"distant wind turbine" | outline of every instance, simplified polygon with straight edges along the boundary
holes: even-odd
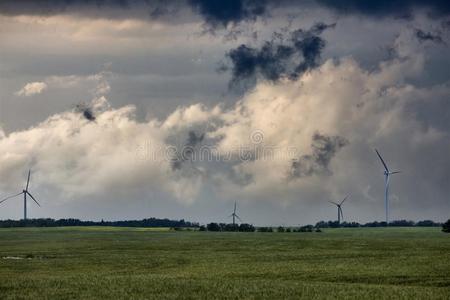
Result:
[[[0,204],[4,202],[9,199],[13,198],[22,194],[24,195],[24,220],[28,219],[27,218],[27,195],[31,197],[38,206],[40,206],[40,205],[34,197],[28,192],[29,184],[30,180],[31,170],[29,170],[28,175],[28,177],[26,187],[23,191],[15,195],[11,196],[8,197],[0,201]]]
[[[341,216],[343,221],[344,216],[343,218],[342,205],[345,202],[348,197],[347,195],[340,203],[332,202],[334,201],[328,201],[331,203],[337,206],[338,210],[338,224],[340,224],[341,220]]]
[[[242,221],[238,215],[236,213],[236,201],[235,201],[234,205],[234,209],[233,213],[228,217],[232,217],[233,219],[233,225],[235,225],[235,219],[236,217],[239,221],[243,222]]]
[[[385,169],[384,171],[385,179],[385,210],[386,226],[388,225],[389,219],[389,205],[388,200],[389,200],[388,196],[389,186],[389,180],[391,175],[396,174],[401,172],[399,171],[390,171],[385,162],[380,154],[376,148],[375,150],[379,158]]]

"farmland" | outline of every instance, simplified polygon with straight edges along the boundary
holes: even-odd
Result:
[[[363,228],[325,229],[320,233],[258,233],[170,231],[165,229],[94,227],[67,227],[63,228],[20,228],[0,230],[0,299],[188,299],[209,298],[238,299],[267,298],[321,299],[341,297],[359,299],[393,298],[398,299],[448,299],[450,295],[450,235],[442,233],[439,228]]]

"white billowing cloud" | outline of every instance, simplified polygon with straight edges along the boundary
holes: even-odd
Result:
[[[75,87],[86,86],[92,86],[90,92],[94,98],[98,98],[109,93],[111,88],[107,79],[113,75],[110,71],[102,71],[95,74],[84,76],[71,75],[65,76],[50,76],[46,77],[43,81],[28,83],[20,90],[15,93],[15,95],[20,96],[30,96],[41,93],[45,90],[52,88],[67,89]]]
[[[188,107],[180,107],[168,116],[164,122],[163,127],[169,129],[174,129],[182,127],[191,126],[195,124],[203,123],[208,122],[211,118],[218,117],[222,114],[221,107],[217,106],[211,110],[204,105],[200,104],[195,104]]]
[[[352,191],[355,198],[371,201],[375,195],[367,195],[368,186],[379,184],[375,181],[379,165],[373,150],[376,146],[385,151],[388,158],[395,162],[392,167],[401,167],[408,174],[403,177],[418,183],[411,190],[411,181],[402,183],[404,187],[392,190],[392,196],[405,205],[407,201],[418,202],[415,198],[427,199],[431,193],[440,194],[432,200],[441,203],[445,200],[445,189],[435,187],[435,183],[447,173],[448,163],[441,165],[446,155],[437,149],[449,149],[449,133],[425,124],[417,115],[416,105],[432,106],[434,101],[448,99],[450,95],[450,84],[446,84],[428,88],[421,88],[407,83],[409,78],[419,76],[424,63],[424,58],[420,51],[401,52],[397,58],[381,63],[378,69],[370,72],[362,68],[352,58],[345,58],[337,61],[329,60],[316,70],[304,75],[297,82],[285,81],[278,84],[261,83],[231,110],[222,116],[226,124],[210,135],[222,138],[217,146],[223,153],[233,151],[237,157],[236,145],[242,145],[256,153],[262,149],[273,148],[281,151],[275,160],[264,156],[240,164],[236,170],[241,175],[251,175],[252,182],[234,189],[227,182],[225,189],[230,197],[246,195],[256,199],[267,199],[278,202],[307,201],[339,198]],[[315,132],[329,137],[338,136],[347,139],[349,143],[333,154],[328,167],[333,175],[319,174],[298,178],[289,178],[293,159],[312,154],[311,143]],[[433,174],[426,179],[419,178],[425,163],[422,157],[433,156],[433,162],[427,161],[433,168]],[[263,143],[256,144],[250,138],[258,130],[264,134]],[[293,147],[294,152],[288,150]]]
[[[187,192],[182,195],[188,199],[192,198],[192,193],[189,189],[189,184],[186,179],[172,179],[173,175],[170,167],[169,160],[164,157],[166,131],[161,128],[160,123],[153,121],[146,123],[137,123],[134,118],[134,107],[127,106],[117,109],[107,109],[96,116],[95,122],[88,121],[81,114],[74,112],[67,112],[55,115],[31,129],[12,133],[0,139],[1,160],[0,177],[8,180],[2,180],[0,189],[6,190],[20,183],[23,169],[29,166],[35,171],[37,184],[54,187],[68,197],[76,195],[80,196],[105,192],[112,193],[121,189],[130,190],[148,186],[181,195],[181,191],[185,186]],[[155,156],[155,152],[161,155]]]
[[[46,90],[48,86],[47,85],[45,82],[30,82],[32,83],[27,83],[24,87],[15,93],[18,96],[24,96],[26,97],[41,93],[45,90]]]
[[[435,197],[432,201],[439,203],[447,191],[434,182],[440,178],[447,178],[448,163],[425,162],[421,158],[425,152],[438,162],[447,162],[445,149],[450,149],[448,133],[420,119],[413,107],[428,104],[450,97],[450,84],[424,88],[408,84],[407,78],[419,76],[424,64],[424,57],[419,51],[399,47],[398,57],[384,62],[374,71],[367,71],[351,58],[327,61],[320,67],[304,75],[296,81],[283,81],[277,84],[260,83],[231,109],[226,110],[219,106],[210,109],[201,104],[178,108],[164,120],[153,119],[143,122],[136,121],[133,105],[112,109],[102,94],[108,91],[109,84],[100,75],[93,103],[96,113],[95,121],[86,120],[77,112],[66,112],[55,115],[32,128],[0,137],[0,177],[5,179],[0,182],[0,190],[7,190],[23,181],[21,169],[31,165],[37,174],[38,184],[53,187],[67,196],[104,193],[118,190],[131,191],[138,189],[163,191],[186,203],[194,201],[205,187],[216,189],[219,195],[269,201],[288,204],[297,201],[315,201],[340,197],[352,190],[355,198],[373,201],[373,185],[382,184],[382,173],[372,149],[378,146],[395,168],[401,167],[406,175],[399,176],[392,196],[401,204],[410,197],[423,197],[432,192]],[[230,161],[213,162],[203,161],[183,164],[180,170],[175,170],[165,149],[171,146],[170,140],[174,135],[186,142],[189,130],[197,130],[196,134],[207,133],[203,143],[214,147],[223,158],[231,153]],[[325,143],[318,159],[329,172],[316,172],[303,176],[292,176],[293,161],[314,153],[311,145],[316,134],[326,137],[341,137],[349,143],[336,149]],[[431,164],[434,172],[425,178],[415,177]],[[407,176],[416,183],[415,190],[406,181]],[[269,148],[276,152],[263,152]],[[373,181],[378,174],[381,180]]]

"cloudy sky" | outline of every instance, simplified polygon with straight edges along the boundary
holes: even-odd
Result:
[[[337,211],[328,201],[338,201],[350,195],[343,209],[345,220],[363,222],[384,219],[384,185],[383,168],[373,149],[380,151],[391,169],[403,172],[391,177],[390,200],[391,219],[420,219],[447,220],[450,214],[450,6],[447,1],[311,1],[211,1],[195,0],[165,1],[115,0],[85,1],[80,0],[0,1],[0,199],[24,189],[28,169],[33,170],[30,190],[43,207],[29,203],[29,217],[100,219],[137,219],[149,217],[182,218],[203,223],[214,221],[227,222],[235,200],[242,221],[259,225],[295,225],[335,219]],[[20,197],[1,203],[0,218],[21,218],[23,207]]]

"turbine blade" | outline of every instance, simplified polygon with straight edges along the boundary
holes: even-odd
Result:
[[[396,171],[389,173],[392,175],[393,174],[397,174],[402,172],[400,171]]]
[[[234,214],[236,211],[236,202],[235,200],[234,207]]]
[[[233,217],[234,214],[230,214],[232,215],[228,216],[228,218]]]
[[[41,206],[33,196],[27,191],[26,193],[33,199],[38,206]]]
[[[384,167],[387,172],[389,172],[389,170],[386,164],[380,154],[376,148],[375,150]]]
[[[342,221],[344,218],[342,208],[340,208],[340,210]]]
[[[328,201],[328,202],[338,206],[339,204],[335,202],[331,201]]]
[[[349,196],[348,194],[341,202],[340,205],[341,205],[346,201]]]
[[[29,170],[28,175],[26,187],[26,191],[28,191],[29,184],[30,180],[31,170]]]
[[[15,195],[11,196],[10,196],[6,198],[5,198],[2,200],[0,202],[1,203],[9,199],[13,198],[22,194],[24,193],[22,192],[19,193]]]
[[[237,219],[241,222],[242,222],[241,218],[237,215],[235,215]]]

